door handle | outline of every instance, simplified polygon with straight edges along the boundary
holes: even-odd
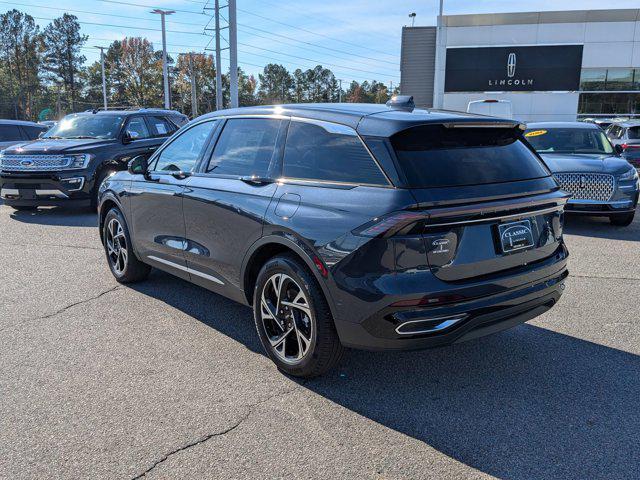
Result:
[[[189,172],[177,171],[170,173],[172,174],[170,175],[179,180],[183,180],[189,177],[192,174]]]
[[[273,179],[265,177],[251,176],[245,176],[238,178],[245,183],[252,185],[259,186],[270,184],[275,182]]]

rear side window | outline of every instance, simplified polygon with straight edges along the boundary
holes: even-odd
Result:
[[[134,139],[142,139],[149,138],[149,132],[143,117],[131,117],[127,125],[126,130],[131,134]]]
[[[22,135],[20,130],[17,126],[13,125],[0,125],[0,141],[7,141],[20,140],[22,139]]]
[[[155,137],[159,137],[168,136],[178,129],[165,118],[160,116],[148,116],[147,119],[150,126],[150,130],[151,136]]]
[[[551,174],[538,158],[523,142],[519,133],[515,129],[499,128],[447,128],[443,125],[429,125],[411,128],[394,135],[391,140],[400,165],[411,187],[422,188],[474,185],[507,182],[545,177]]]
[[[284,176],[288,178],[377,185],[388,185],[386,179],[354,130],[346,126],[324,122],[309,123],[296,121],[292,121],[288,132],[284,158]]]
[[[206,172],[225,175],[268,177],[275,160],[276,145],[282,120],[249,118],[245,119],[234,119],[228,120],[217,142],[211,159]]]
[[[640,139],[640,126],[636,126],[632,127],[627,128],[627,138],[631,140],[635,140]]]

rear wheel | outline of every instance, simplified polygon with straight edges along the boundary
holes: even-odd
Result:
[[[324,374],[338,363],[344,350],[339,340],[328,304],[316,280],[304,264],[293,255],[283,255],[275,257],[267,262],[259,273],[254,293],[254,317],[259,337],[268,355],[281,370],[288,374],[299,377],[312,377]]]
[[[104,247],[110,269],[117,281],[121,283],[130,283],[140,281],[146,279],[149,274],[151,267],[143,263],[138,259],[133,251],[129,231],[123,216],[119,209],[113,208],[106,214],[103,230]]]
[[[624,214],[614,214],[609,217],[610,223],[616,226],[629,226],[633,221],[635,216],[635,212]]]

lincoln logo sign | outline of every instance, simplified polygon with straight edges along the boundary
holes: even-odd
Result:
[[[525,91],[578,91],[582,59],[582,45],[557,45],[559,46],[497,47],[448,48],[446,53],[445,92]]]
[[[516,68],[516,54],[512,52],[508,54],[507,67],[507,75],[509,78],[513,78],[515,74]]]

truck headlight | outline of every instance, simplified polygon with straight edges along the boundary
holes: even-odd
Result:
[[[66,168],[71,169],[83,169],[87,167],[89,162],[91,158],[91,154],[81,154],[77,155],[71,155],[71,161]]]
[[[619,180],[622,181],[634,180],[638,180],[639,176],[638,171],[634,168],[632,167],[631,169],[619,176]]]

